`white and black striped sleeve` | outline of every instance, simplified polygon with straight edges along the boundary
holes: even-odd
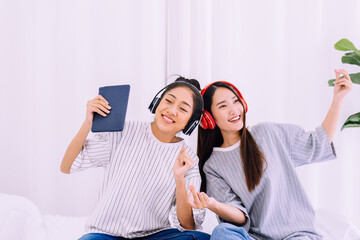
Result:
[[[72,173],[77,172],[93,167],[104,167],[108,165],[110,161],[112,151],[115,147],[115,143],[119,141],[116,139],[121,137],[121,132],[116,133],[108,132],[100,133],[90,134],[84,143],[83,147],[81,151],[76,158],[71,167],[70,172]]]

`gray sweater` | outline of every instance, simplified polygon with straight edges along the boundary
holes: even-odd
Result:
[[[244,227],[254,239],[288,239],[292,238],[301,239],[322,239],[314,228],[315,214],[313,208],[296,174],[295,167],[306,164],[330,160],[336,158],[334,147],[330,143],[326,132],[322,126],[317,127],[314,131],[306,132],[299,126],[289,124],[261,123],[252,127],[250,131],[265,156],[267,163],[267,167],[258,186],[250,193],[247,188],[243,169],[240,157],[240,142],[228,148],[214,148],[212,154],[205,164],[204,169],[207,180],[207,194],[221,202],[237,207],[244,212],[247,217],[247,221]],[[220,222],[224,221],[219,218]]]

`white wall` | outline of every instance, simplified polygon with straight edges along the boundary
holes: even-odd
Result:
[[[110,1],[0,0],[0,97],[2,108],[0,120],[3,127],[0,137],[0,191],[25,196],[36,202],[44,213],[82,216],[89,212],[99,184],[101,170],[97,169],[69,176],[60,173],[59,164],[68,144],[84,120],[86,101],[96,95],[99,86],[115,84],[130,83],[132,88],[127,119],[132,120],[148,120],[152,119],[147,107],[155,93],[167,82],[172,81],[171,74],[180,74],[200,80],[202,87],[214,80],[231,81],[240,88],[249,105],[248,125],[263,121],[289,122],[302,125],[308,131],[321,124],[332,99],[332,88],[327,86],[327,80],[333,77],[333,69],[343,67],[352,72],[360,71],[359,67],[342,65],[340,61],[342,53],[333,49],[334,43],[344,37],[349,38],[360,49],[360,2],[356,0],[336,1],[304,0],[242,1],[234,0],[194,1],[136,0]],[[323,208],[340,213],[360,227],[360,177],[358,173],[360,166],[360,129],[347,129],[337,133],[334,140],[338,155],[337,161],[301,167],[298,171],[305,188],[316,208]],[[345,101],[338,128],[350,114],[360,111],[360,87],[356,85]],[[194,136],[186,140],[195,148],[196,140]]]

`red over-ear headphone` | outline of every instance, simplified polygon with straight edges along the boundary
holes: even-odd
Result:
[[[211,114],[206,110],[204,110],[202,116],[200,123],[200,126],[204,129],[214,129],[216,125],[215,121]],[[203,89],[201,90],[201,94],[203,97],[205,93],[209,87],[216,83],[224,83],[228,85],[234,89],[242,101],[245,108],[245,112],[247,112],[248,108],[247,104],[242,95],[240,91],[232,84],[228,82],[224,81],[218,81],[210,84]]]

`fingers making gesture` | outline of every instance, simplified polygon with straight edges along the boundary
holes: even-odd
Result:
[[[185,145],[181,150],[174,164],[173,169],[175,179],[185,178],[184,177],[185,175],[188,170],[193,166],[194,162],[194,161],[189,155],[186,150],[186,149]]]
[[[212,209],[216,206],[217,202],[214,197],[208,197],[208,195],[206,193],[202,192],[198,193],[193,185],[189,185],[188,188],[188,189],[192,192],[188,194],[187,202],[191,205],[192,208],[197,209],[207,208],[211,210]],[[194,200],[192,202],[191,196],[192,195]]]
[[[87,103],[86,117],[86,121],[92,123],[93,119],[94,113],[95,112],[99,114],[104,117],[106,117],[110,112],[111,107],[110,106],[108,102],[103,96],[99,95],[97,96],[91,100],[90,99]]]
[[[334,83],[334,100],[339,101],[343,101],[344,97],[351,91],[353,84],[348,73],[345,69],[341,69],[339,70],[335,70],[336,79]],[[344,77],[341,78],[340,75],[341,73]]]
[[[247,220],[244,212],[238,208],[234,206],[217,201],[214,197],[209,197],[206,193],[202,192],[198,193],[193,185],[188,185],[188,189],[192,192],[187,195],[187,203],[194,209],[199,209],[206,208],[210,210],[219,216],[219,217],[228,222],[238,224],[245,224]],[[192,194],[193,199],[194,200],[190,199]]]

